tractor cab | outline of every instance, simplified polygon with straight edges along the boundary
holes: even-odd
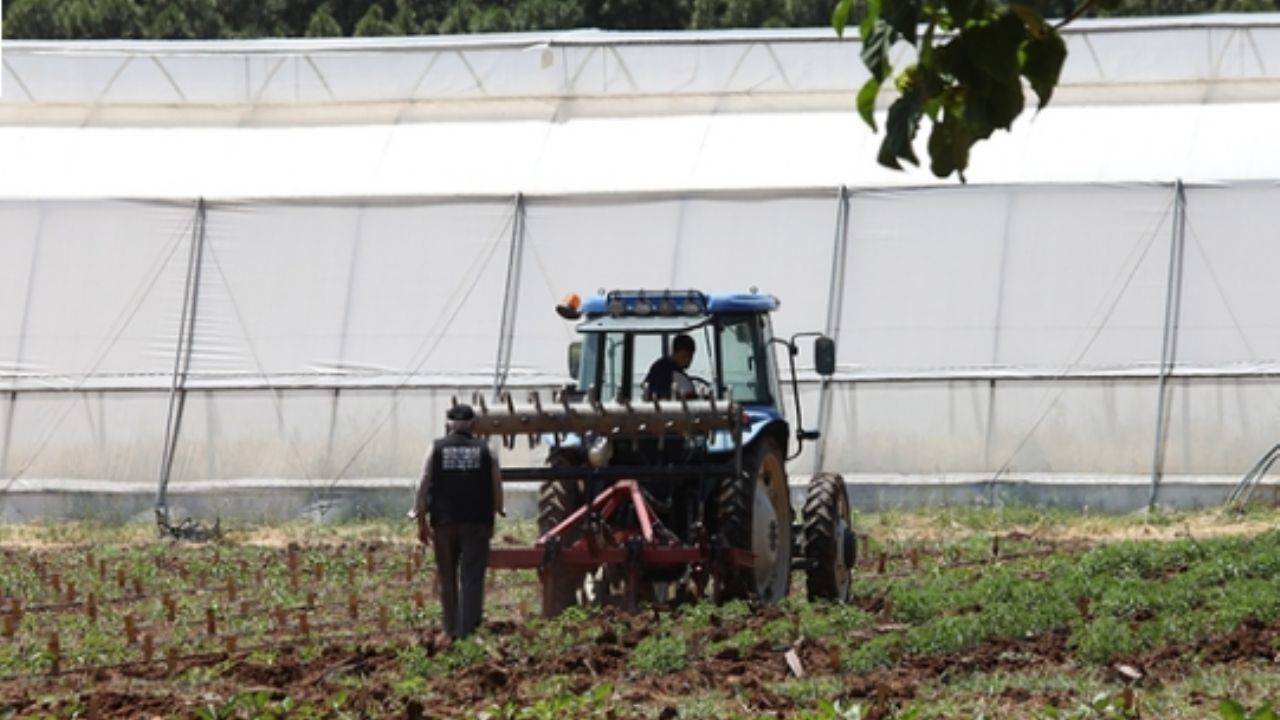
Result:
[[[577,383],[567,390],[575,396],[634,403],[658,399],[730,401],[742,407],[749,421],[742,440],[748,445],[762,432],[770,433],[780,449],[786,454],[791,438],[783,410],[785,398],[772,345],[782,345],[789,365],[797,428],[794,455],[804,441],[818,438],[818,432],[800,429],[801,412],[795,374],[796,338],[815,334],[814,365],[818,373],[825,376],[834,372],[834,342],[816,333],[804,333],[789,341],[774,337],[770,316],[781,304],[775,296],[755,293],[705,294],[695,291],[614,291],[593,297],[576,306],[572,298],[558,308],[562,317],[585,319],[576,327],[582,338],[569,347],[569,371]],[[653,388],[645,382],[653,365],[673,353],[674,339],[682,335],[692,339],[695,349],[681,388]],[[726,432],[713,439],[711,452],[730,452],[733,448]]]

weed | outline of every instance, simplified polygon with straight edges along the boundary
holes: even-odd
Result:
[[[688,648],[686,640],[682,636],[665,634],[647,637],[634,648],[631,660],[632,667],[644,674],[657,675],[673,672],[682,668],[686,665],[688,657]]]

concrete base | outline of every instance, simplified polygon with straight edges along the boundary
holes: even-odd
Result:
[[[852,506],[861,511],[905,510],[941,506],[1040,506],[1122,514],[1147,507],[1150,478],[1135,476],[1034,475],[996,480],[980,475],[912,476],[849,474],[845,478]],[[174,517],[260,522],[308,518],[322,523],[365,518],[404,518],[412,504],[415,481],[403,477],[344,481],[336,488],[325,482],[282,480],[243,480],[191,483],[171,487],[169,503]],[[89,520],[112,523],[152,519],[156,492],[153,484],[75,480],[19,480],[0,496],[0,522],[14,523],[47,520]],[[1170,509],[1198,509],[1222,504],[1239,479],[1231,476],[1168,476],[1161,485],[1157,504]],[[508,517],[531,518],[536,516],[537,484],[513,483],[506,486]],[[1257,489],[1252,498],[1262,503],[1280,504],[1280,487],[1267,481]],[[808,477],[791,477],[792,506],[802,507]]]

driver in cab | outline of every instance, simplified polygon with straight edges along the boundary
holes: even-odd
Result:
[[[696,348],[693,338],[686,334],[678,334],[672,341],[670,354],[661,357],[652,363],[644,380],[645,400],[671,400],[673,396],[677,399],[688,399],[696,396],[694,384],[686,372],[693,360]]]

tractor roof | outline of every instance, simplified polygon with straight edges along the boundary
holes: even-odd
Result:
[[[772,295],[756,293],[706,293],[690,290],[614,290],[587,298],[583,303],[582,312],[588,316],[614,315],[623,316],[701,315],[705,314],[773,312],[779,308],[781,302]]]

